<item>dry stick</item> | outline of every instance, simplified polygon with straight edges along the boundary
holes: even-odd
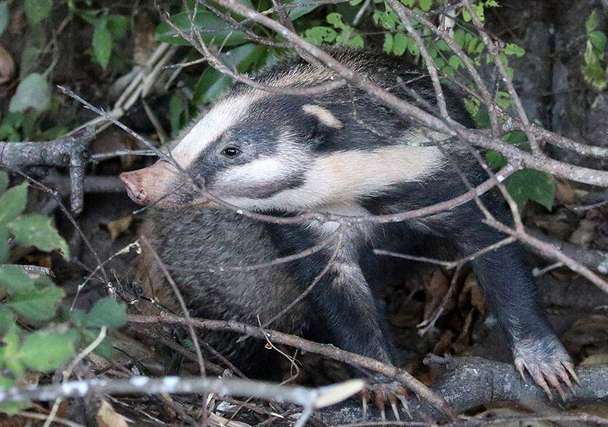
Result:
[[[98,265],[101,265],[100,270],[103,276],[104,283],[112,290],[109,280],[109,276],[102,264],[101,258],[89,239],[78,224],[74,217],[67,208],[62,201],[60,195],[58,192],[50,188],[43,183],[29,176],[18,170],[13,170],[11,171],[18,174],[31,183],[35,184],[39,190],[49,194],[55,201],[68,220],[80,236]]]
[[[397,367],[385,364],[372,358],[349,352],[328,344],[320,344],[292,335],[272,330],[268,330],[238,322],[232,321],[208,320],[192,319],[191,321],[172,315],[163,314],[158,316],[142,316],[132,315],[128,316],[129,322],[147,324],[162,323],[184,325],[191,325],[197,328],[212,330],[230,331],[286,345],[356,366],[380,373],[401,382],[419,396],[452,419],[456,419],[456,415],[448,406],[444,400],[406,371]]]
[[[296,298],[282,310],[262,325],[262,328],[266,328],[288,312],[307,296],[328,272],[333,265],[338,254],[342,246],[343,240],[343,232],[338,229],[338,240],[335,249],[327,263],[320,273],[316,276],[308,287]]]
[[[158,266],[161,270],[167,281],[170,285],[175,296],[186,319],[190,319],[190,315],[185,302],[178,287],[156,251],[145,236],[141,236],[140,239],[150,252]],[[205,366],[197,335],[192,326],[189,326],[188,328],[191,336],[197,357],[201,373],[201,376],[205,376]]]
[[[58,398],[83,397],[91,393],[108,394],[159,394],[163,393],[174,394],[206,393],[225,394],[239,396],[254,397],[270,401],[289,402],[312,408],[321,408],[338,403],[361,390],[365,383],[359,379],[313,389],[304,387],[284,386],[263,382],[239,379],[218,379],[195,377],[179,377],[171,376],[155,378],[135,376],[128,379],[93,379],[46,386],[32,385],[22,388],[16,387],[6,390],[0,390],[0,402],[16,402],[32,400],[37,401],[50,401]]]
[[[56,140],[43,142],[0,143],[0,166],[12,170],[27,166],[54,166],[69,167],[71,189],[70,204],[71,211],[75,214],[82,213],[84,196],[83,184],[86,164],[89,155],[87,150],[89,144],[96,134],[92,129],[87,127]]]
[[[462,49],[450,34],[441,30],[434,25],[422,14],[418,12],[410,10],[394,0],[388,0],[389,4],[394,8],[399,10],[411,19],[414,19],[422,24],[436,35],[440,37],[459,58],[481,93],[481,98],[488,110],[492,129],[494,135],[500,135],[499,128],[497,121],[497,113],[506,120],[503,130],[507,131],[515,129],[514,125],[524,128],[524,124],[517,119],[512,118],[492,101],[492,97],[484,81],[469,57]],[[529,123],[529,129],[539,138],[551,144],[577,153],[582,155],[601,158],[608,157],[608,148],[583,144],[543,128],[533,123]]]
[[[415,30],[411,21],[406,14],[402,12],[403,7],[395,7],[393,3],[401,4],[396,0],[387,0],[393,10],[399,17],[410,35],[414,38],[419,48],[420,53],[423,58],[430,76],[434,90],[437,103],[441,117],[446,120],[450,120],[450,119],[443,90],[439,78],[436,66],[423,41],[419,33]]]
[[[507,237],[491,245],[487,246],[482,249],[477,251],[472,254],[454,261],[447,261],[431,258],[414,256],[380,249],[374,249],[374,253],[377,255],[382,255],[405,259],[414,261],[425,262],[441,266],[449,270],[458,268],[486,253],[497,249],[512,243],[517,240],[513,237]]]
[[[170,26],[183,38],[191,44],[207,61],[210,66],[237,81],[245,84],[256,89],[271,93],[287,94],[292,95],[311,95],[322,94],[343,87],[346,83],[343,79],[331,81],[317,85],[300,88],[296,87],[282,86],[271,86],[257,82],[243,74],[241,74],[225,65],[219,57],[214,53],[211,50],[203,40],[195,26],[193,32],[198,36],[196,40],[187,34],[170,20],[170,16],[165,12],[162,17],[164,21]]]
[[[176,271],[188,273],[218,273],[233,271],[244,272],[255,271],[261,269],[268,268],[290,262],[310,256],[320,251],[329,245],[337,235],[335,232],[319,244],[313,246],[307,249],[291,255],[276,258],[269,262],[242,266],[226,266],[220,265],[204,269],[191,269],[174,266],[166,266],[169,271]]]
[[[449,33],[440,30],[428,20],[420,13],[415,12],[407,8],[400,3],[394,0],[387,0],[392,8],[399,11],[410,19],[414,19],[420,22],[434,33],[443,39],[451,50],[460,58],[469,74],[473,80],[476,86],[481,91],[481,97],[488,109],[492,132],[494,136],[500,135],[497,117],[496,116],[495,105],[492,101],[492,96],[479,72],[469,57],[460,47]]]
[[[499,56],[498,48],[486,32],[476,12],[472,7],[469,0],[464,0],[463,3],[468,11],[477,30],[488,49],[495,63],[503,81],[514,103],[520,120],[523,124],[524,131],[526,134],[531,147],[534,154],[543,157],[544,155],[533,132],[531,132],[529,120],[521,102],[521,100],[514,87],[512,80],[509,76],[505,67]]]
[[[140,239],[144,245],[148,248],[158,266],[161,270],[167,281],[171,287],[185,318],[190,319],[190,314],[184,299],[177,285],[158,254],[146,237],[142,235]],[[200,370],[201,377],[206,377],[206,372],[205,363],[200,346],[197,335],[193,327],[189,326],[188,329],[192,340]],[[207,403],[207,395],[205,392],[202,397],[202,424],[204,427],[207,423],[208,418]]]
[[[250,29],[241,23],[236,20],[231,16],[222,12],[205,1],[204,6],[208,9],[214,14],[228,23],[235,30],[244,32],[247,38],[255,43],[273,47],[278,48],[284,48],[288,47],[283,43],[277,42],[271,39],[266,38],[258,35]]]
[[[63,372],[62,375],[63,379],[62,383],[67,382],[73,371],[81,361],[98,347],[105,338],[107,331],[107,326],[102,326],[98,335],[87,347],[77,354],[77,355]],[[55,421],[57,412],[62,401],[62,397],[57,397],[55,400],[50,413],[44,423],[43,427],[48,427]]]
[[[586,278],[608,294],[608,283],[588,268],[562,253],[557,247],[549,243],[543,241],[526,233],[525,230],[520,231],[514,230],[495,220],[487,218],[484,222],[502,232],[516,238],[526,244],[546,254],[568,266],[571,270],[581,275]]]
[[[499,152],[515,162],[521,162],[527,167],[548,172],[554,175],[591,185],[608,186],[608,172],[570,165],[556,160],[531,154],[505,143],[499,139],[486,136],[481,132],[465,128],[460,124],[453,122],[447,122],[387,92],[367,78],[346,67],[321,49],[309,43],[279,23],[259,13],[235,0],[216,0],[216,2],[232,11],[257,22],[277,32],[293,44],[298,46],[336,72],[342,77],[375,98],[383,104],[392,108],[399,114],[414,120],[437,131],[445,133],[451,136],[457,136],[478,146],[493,149]]]

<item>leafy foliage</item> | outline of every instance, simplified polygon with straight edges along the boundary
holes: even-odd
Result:
[[[583,65],[582,70],[585,81],[600,92],[608,87],[608,63],[605,58],[608,39],[605,32],[599,29],[599,25],[600,21],[598,11],[594,9],[585,22],[585,27],[587,39],[583,59]]]
[[[0,389],[13,386],[29,373],[49,373],[59,368],[75,356],[77,349],[86,345],[97,337],[100,327],[120,327],[126,323],[126,307],[109,298],[100,299],[87,313],[77,310],[63,314],[59,310],[66,294],[48,276],[30,273],[21,265],[9,264],[10,256],[8,241],[11,234],[16,245],[33,246],[43,251],[59,250],[65,258],[69,258],[69,247],[51,223],[50,219],[42,215],[25,213],[28,189],[27,184],[21,184],[8,189],[8,175],[0,171],[0,240],[1,245],[0,274]],[[0,412],[12,414],[28,406],[27,403],[0,405]],[[97,349],[105,357],[111,357],[111,346],[107,338]]]

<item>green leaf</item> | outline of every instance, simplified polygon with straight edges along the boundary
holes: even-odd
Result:
[[[406,6],[410,8],[412,8],[415,4],[415,0],[401,0],[402,3]]]
[[[457,29],[454,33],[454,38],[457,44],[462,48],[464,48],[465,44],[466,38],[464,30],[460,29]]]
[[[4,2],[0,2],[0,37],[8,25],[10,18],[10,13],[8,7],[7,1],[2,1]]]
[[[112,35],[107,26],[107,20],[105,17],[96,22],[95,26],[92,43],[95,60],[100,64],[103,69],[107,68],[111,55],[113,43]]]
[[[110,360],[112,359],[113,351],[113,347],[110,339],[107,335],[99,344],[95,349],[94,353],[107,359]],[[81,331],[82,337],[83,337],[85,342],[83,344],[88,346],[92,342],[98,337],[99,333],[99,329],[92,330],[90,329],[85,329]]]
[[[27,17],[31,25],[35,26],[43,20],[48,17],[52,9],[52,0],[25,0],[24,5],[24,10]]]
[[[35,290],[35,280],[26,272],[22,266],[18,265],[2,265],[0,268],[0,288],[4,289],[9,295],[33,291]]]
[[[386,33],[384,39],[383,48],[383,52],[389,54],[393,52],[394,41],[393,36],[391,33]]]
[[[327,15],[326,20],[329,24],[333,25],[335,29],[340,29],[344,30],[347,26],[343,22],[341,14],[337,13],[334,12]]]
[[[9,176],[7,172],[0,170],[0,194],[4,193],[7,189],[9,185]]]
[[[220,72],[212,68],[207,68],[202,74],[195,87],[193,101],[193,105],[201,105],[213,101],[223,94],[232,84],[232,80]],[[262,65],[269,52],[265,47],[250,43],[232,49],[222,55],[222,59],[226,65],[235,68],[240,72],[247,72],[254,68],[258,65]]]
[[[588,37],[589,39],[594,48],[601,52],[603,52],[606,46],[607,42],[607,36],[601,31],[594,31],[590,33],[589,32]]]
[[[0,229],[0,264],[8,262],[10,256],[9,237],[9,233],[7,227],[1,224]]]
[[[20,217],[8,224],[9,231],[14,235],[16,243],[25,246],[33,246],[43,251],[48,252],[55,250],[59,250],[65,259],[69,260],[70,255],[68,246],[64,239],[60,236],[52,224],[50,218],[39,214],[28,214]]]
[[[60,367],[75,355],[75,350],[73,341],[64,334],[42,331],[38,331],[30,334],[26,337],[24,342],[19,351],[19,359],[29,368],[41,372],[50,372]]]
[[[597,28],[599,24],[599,16],[597,12],[598,11],[594,9],[589,16],[585,22],[585,26],[587,34],[588,33],[590,33],[597,29]]]
[[[426,12],[427,12],[431,9],[432,5],[432,0],[419,0],[419,4],[421,9]]]
[[[507,165],[507,159],[499,153],[493,150],[489,150],[485,153],[485,157],[489,167],[494,170],[498,170]]]
[[[556,185],[554,179],[549,175],[543,172],[529,169],[525,169],[517,172],[507,179],[507,188],[510,194],[519,206],[523,207],[528,200],[534,201],[540,204],[549,210],[552,209],[555,197]]]
[[[227,47],[241,45],[247,41],[246,35],[241,31],[234,29],[223,20],[211,12],[199,10],[194,18],[194,25],[199,30],[204,42],[209,43],[213,43]],[[161,42],[164,42],[175,45],[190,45],[187,41],[183,39],[167,23],[163,22],[156,27],[156,39]],[[187,12],[181,12],[171,17],[172,23],[185,34],[190,34],[191,30],[191,24],[189,16]]]
[[[129,21],[126,16],[118,15],[109,15],[107,18],[107,27],[111,34],[113,40],[119,40],[125,37],[129,26]]]
[[[3,365],[7,367],[16,377],[21,377],[24,373],[24,368],[21,362],[17,356],[20,342],[19,339],[19,334],[20,328],[14,323],[9,326],[8,330],[4,336],[2,341],[4,345],[0,348],[2,349]]]
[[[26,182],[19,185],[14,187],[13,187],[0,196],[0,225],[4,225],[13,220],[25,210],[27,203],[28,186]]]
[[[169,116],[171,128],[172,135],[176,135],[182,127],[182,120],[181,122],[182,115],[187,109],[187,101],[183,97],[178,94],[174,94],[170,99],[169,106]]]
[[[40,322],[47,321],[55,316],[57,306],[59,302],[64,296],[64,290],[55,286],[51,286],[40,289],[37,289],[25,292],[20,292],[13,295],[9,300],[7,305],[28,321],[33,322]]]
[[[407,50],[408,44],[408,37],[403,33],[396,33],[394,37],[393,44],[393,53],[398,56],[402,56],[405,52]]]
[[[311,43],[318,45],[324,43],[331,43],[336,40],[337,34],[335,30],[329,27],[321,26],[317,26],[306,30],[304,34],[304,38]]]
[[[448,63],[454,70],[458,70],[462,63],[461,59],[457,56],[455,55],[453,55],[449,58]]]
[[[104,326],[116,328],[123,326],[127,322],[126,305],[118,302],[112,298],[106,297],[97,301],[86,316],[86,325],[90,327],[99,327]]]
[[[0,413],[4,413],[10,416],[15,415],[19,412],[31,406],[31,403],[28,401],[21,401],[19,402],[8,402],[0,403]],[[15,380],[0,375],[0,390],[7,390],[10,388],[15,386]]]
[[[36,111],[42,112],[48,110],[50,106],[51,96],[51,90],[47,80],[44,76],[38,73],[31,73],[22,80],[17,88],[15,95],[11,99],[9,107],[9,112],[24,112],[30,108]]]
[[[0,337],[3,337],[14,323],[15,319],[14,315],[10,309],[4,304],[0,304]]]
[[[506,47],[504,49],[504,53],[507,55],[512,56],[521,57],[525,55],[525,49],[522,48],[516,44],[512,43],[507,43]]]
[[[408,50],[409,54],[413,56],[418,56],[419,52],[419,48],[417,44],[414,39],[408,36],[406,36],[408,40],[407,42]]]
[[[284,3],[288,11],[288,15],[291,20],[294,21],[318,8],[322,3],[306,2],[302,2],[298,0],[290,0],[285,2]],[[299,4],[298,6],[292,7],[291,4]]]

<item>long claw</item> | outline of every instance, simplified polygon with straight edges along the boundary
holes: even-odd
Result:
[[[361,395],[362,403],[362,405],[363,419],[367,419],[368,411],[368,407],[367,396],[365,392]]]
[[[550,389],[541,372],[537,371],[533,373],[531,372],[532,376],[537,384],[542,388],[550,401],[553,401],[553,396]]]
[[[409,406],[405,397],[400,395],[396,395],[399,400],[404,410],[410,419],[412,419],[412,417]]]
[[[574,386],[571,380],[569,373],[567,369],[563,363],[562,364],[566,370],[558,369],[558,373],[559,377],[562,381],[568,388],[570,392],[574,395],[575,393]]]
[[[562,364],[567,370],[573,379],[575,380],[576,384],[580,385],[580,381],[574,369],[574,365],[570,362],[562,362]]]
[[[523,382],[527,382],[525,374],[525,370],[526,370],[525,364],[522,360],[518,359],[515,360],[515,364],[517,371],[518,371]]]
[[[390,403],[394,416],[397,421],[400,421],[400,416],[399,411],[397,405],[397,403],[394,398],[390,398]]]
[[[545,374],[545,377],[549,384],[555,388],[558,392],[563,402],[567,401],[566,400],[566,394],[563,389],[559,380],[555,375],[554,373],[549,373],[551,374]]]

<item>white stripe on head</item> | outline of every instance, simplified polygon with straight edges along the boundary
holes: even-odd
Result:
[[[250,105],[257,99],[249,95],[236,96],[238,97],[227,98],[221,101],[217,104],[205,115],[189,129],[173,149],[171,153],[174,158],[181,167],[186,168],[194,161],[207,146],[218,138],[227,130],[234,125],[246,115]]]

